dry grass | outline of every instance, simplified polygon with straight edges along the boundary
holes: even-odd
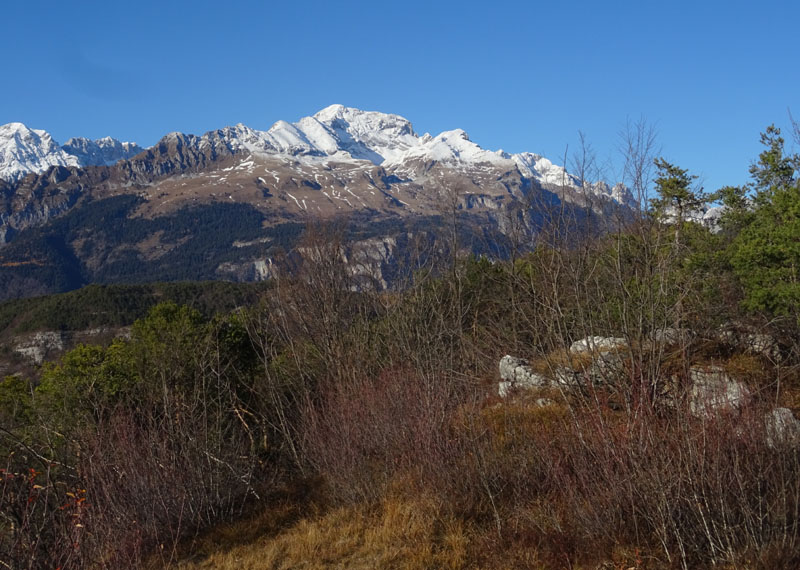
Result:
[[[533,371],[540,374],[550,375],[558,368],[564,367],[582,371],[586,369],[593,363],[593,352],[572,353],[565,348],[560,348],[551,351],[539,358],[532,360],[530,364]]]
[[[468,532],[462,523],[452,517],[443,515],[434,501],[422,498],[408,499],[388,498],[376,507],[356,506],[342,507],[319,517],[303,519],[275,536],[268,536],[212,553],[201,560],[185,561],[174,567],[184,570],[248,570],[301,568],[306,569],[337,568],[360,569],[391,568],[435,568],[452,569],[465,568],[467,561]]]

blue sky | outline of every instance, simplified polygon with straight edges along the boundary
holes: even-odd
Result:
[[[517,1],[292,2],[141,0],[135,2],[26,0],[4,4],[2,87],[0,91],[0,124],[16,121],[47,130],[61,143],[71,136],[112,136],[149,146],[173,129],[196,134],[238,122],[263,130],[279,119],[294,121],[333,103],[399,114],[411,120],[418,134],[462,127],[483,148],[538,152],[561,164],[567,148],[576,149],[578,131],[583,131],[614,179],[619,133],[628,119],[644,118],[656,127],[663,156],[701,177],[707,190],[748,181],[748,166],[760,151],[759,134],[770,122],[789,130],[788,108],[800,119],[800,44],[797,40],[800,2],[792,1],[555,2]]]

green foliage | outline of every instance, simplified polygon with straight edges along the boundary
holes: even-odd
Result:
[[[59,427],[59,432],[68,432],[78,428],[93,425],[112,414],[121,401],[130,396],[137,383],[125,343],[117,341],[107,348],[91,345],[81,345],[65,354],[59,364],[45,364],[40,385],[36,389],[37,409],[48,417],[51,424]]]
[[[656,187],[659,197],[653,200],[651,205],[657,213],[662,214],[667,207],[674,206],[678,212],[679,221],[683,222],[683,215],[690,209],[698,206],[706,200],[702,192],[692,188],[693,182],[698,176],[688,174],[688,170],[680,168],[668,162],[663,158],[657,158],[654,163],[658,171],[658,176],[655,180]]]
[[[747,186],[726,186],[711,195],[710,200],[719,201],[725,208],[720,219],[720,223],[722,231],[727,238],[732,239],[745,227],[752,221],[752,211],[750,207],[750,201],[747,196],[749,189]]]
[[[8,428],[20,424],[26,424],[31,421],[33,408],[31,383],[20,376],[8,376],[0,380],[0,424]]]
[[[750,171],[757,192],[756,199],[765,198],[773,190],[790,186],[795,182],[795,173],[800,165],[800,157],[796,155],[786,155],[784,151],[784,139],[780,136],[781,130],[771,124],[761,136],[761,144],[767,147],[759,156],[758,162],[750,166]]]
[[[212,281],[198,282],[157,283],[141,285],[92,285],[67,293],[8,301],[0,304],[0,334],[7,336],[38,330],[85,330],[91,328],[109,326],[129,326],[136,320],[144,317],[151,308],[160,302],[171,301],[175,303],[192,307],[208,318],[217,313],[227,313],[241,306],[252,305],[269,286],[264,283],[235,283]]]
[[[800,309],[800,188],[796,185],[772,190],[770,199],[761,201],[750,224],[741,231],[733,246],[732,263],[746,290],[745,304],[749,309],[766,311],[770,314],[799,317]]]
[[[746,219],[746,223],[734,240],[731,249],[731,262],[745,289],[745,306],[752,310],[763,311],[772,315],[792,316],[800,323],[800,186],[796,174],[800,161],[800,155],[784,155],[784,142],[779,129],[771,125],[761,137],[761,141],[767,148],[759,156],[759,160],[751,168],[756,193],[753,197],[754,210]]]

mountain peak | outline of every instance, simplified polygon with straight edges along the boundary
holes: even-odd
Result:
[[[121,142],[108,136],[94,141],[81,137],[70,138],[64,146],[60,146],[47,131],[30,128],[20,122],[12,122],[0,126],[0,178],[13,181],[21,178],[30,173],[41,173],[53,166],[73,166],[108,165],[137,154],[144,149],[133,143]]]
[[[487,150],[475,143],[463,129],[444,131],[435,136],[416,134],[410,121],[399,115],[359,109],[337,103],[326,107],[293,123],[279,120],[267,131],[255,130],[241,123],[205,133],[203,137],[169,132],[157,145],[191,147],[202,153],[207,151],[229,153],[243,152],[299,158],[305,156],[310,163],[330,158],[339,162],[366,161],[387,167],[397,166],[407,162],[444,163],[461,170],[492,165],[507,171],[516,167],[524,177],[546,184],[579,188],[582,184],[562,167],[537,154],[529,153],[511,154],[501,151]],[[68,140],[64,146],[59,146],[47,132],[30,129],[22,123],[15,122],[0,126],[0,177],[14,180],[29,172],[41,172],[54,165],[71,166],[110,165],[122,159],[129,159],[143,150],[134,143],[122,143],[110,137],[93,140],[78,137]],[[626,197],[619,190],[592,185],[591,191],[624,201]]]
[[[12,122],[7,124],[0,126],[0,144],[2,144],[8,139],[13,139],[17,141],[32,141],[28,144],[36,144],[49,146],[54,143],[50,134],[43,130],[29,128],[28,126],[20,122]]]
[[[71,156],[58,146],[49,133],[42,130],[31,129],[19,121],[0,126],[0,177],[9,180],[16,180],[31,172],[41,172],[54,165],[71,166],[79,166],[76,158]]]
[[[61,148],[69,154],[77,157],[81,166],[94,165],[98,166],[114,164],[120,160],[128,159],[144,150],[135,143],[125,142],[124,143],[108,136],[94,140],[82,137],[70,138]]]
[[[332,104],[322,109],[312,116],[321,122],[329,121],[335,118],[340,117],[346,114],[352,114],[361,113],[364,112],[356,108],[346,107],[341,104]]]
[[[11,122],[0,126],[0,133],[4,134],[8,133],[27,132],[32,132],[33,130],[28,127],[23,123],[19,122]]]

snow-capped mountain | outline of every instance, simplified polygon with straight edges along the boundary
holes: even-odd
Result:
[[[503,169],[516,167],[523,176],[542,184],[569,187],[629,205],[633,200],[625,188],[619,185],[610,187],[604,183],[583,183],[560,166],[539,155],[527,152],[516,154],[486,150],[471,140],[461,128],[434,135],[426,134],[418,136],[408,120],[398,115],[357,109],[335,104],[294,123],[279,120],[268,131],[260,131],[241,124],[209,132],[199,137],[172,132],[159,142],[168,144],[180,139],[182,145],[201,151],[210,149],[216,153],[221,146],[229,153],[246,152],[296,158],[311,164],[319,160],[343,162],[367,162],[406,173],[414,171],[414,165],[441,163],[453,168],[468,168],[487,164]],[[41,173],[53,166],[69,166],[110,165],[138,154],[145,150],[135,143],[121,142],[110,137],[94,140],[73,137],[60,147],[46,131],[31,129],[18,122],[0,126],[0,178],[14,182],[29,173]]]
[[[627,207],[633,203],[633,197],[623,185],[609,186],[603,182],[581,181],[562,167],[539,155],[527,152],[516,154],[484,149],[470,139],[467,133],[460,129],[443,132],[435,136],[428,134],[417,136],[410,121],[398,115],[356,109],[337,104],[325,108],[312,116],[305,117],[294,123],[279,120],[268,131],[260,131],[241,124],[210,132],[200,137],[170,133],[160,143],[169,144],[178,139],[198,152],[209,150],[216,152],[223,146],[230,153],[242,152],[278,157],[313,165],[321,162],[356,163],[367,162],[404,175],[418,174],[422,165],[441,164],[452,170],[473,169],[477,167],[493,167],[503,171],[517,169],[522,176],[538,183],[558,187],[567,187],[577,192],[612,200]]]
[[[53,166],[79,167],[93,165],[111,165],[119,160],[130,158],[143,150],[134,143],[120,142],[109,137],[94,141],[83,138],[73,138],[61,147],[45,130],[31,129],[21,123],[15,122],[0,126],[0,178],[10,181],[15,181],[30,173],[41,173]]]
[[[31,129],[21,123],[10,123],[0,126],[0,178],[8,180],[16,180],[30,172],[42,172],[53,166],[80,166],[79,159],[63,150],[46,131]]]
[[[623,185],[611,187],[601,182],[581,182],[562,167],[539,155],[527,152],[516,154],[486,150],[471,140],[461,128],[434,135],[426,134],[418,136],[408,120],[398,115],[357,109],[335,104],[294,123],[279,120],[268,131],[260,131],[241,124],[212,131],[200,136],[169,133],[158,143],[169,145],[179,141],[181,145],[202,152],[210,150],[216,156],[222,148],[225,153],[246,152],[302,160],[310,165],[320,160],[357,163],[363,161],[407,174],[418,170],[417,165],[440,163],[456,169],[472,168],[481,165],[504,169],[517,168],[522,176],[542,184],[568,187],[629,205],[634,201]],[[111,165],[123,159],[129,159],[145,150],[135,143],[121,142],[110,137],[94,140],[73,137],[60,147],[46,131],[31,129],[19,122],[0,126],[0,178],[14,182],[29,173],[42,173],[52,166],[68,166]]]
[[[119,141],[110,137],[93,140],[81,137],[69,139],[61,148],[67,153],[77,158],[81,166],[90,165],[111,165],[121,160],[130,158],[145,150],[135,143]]]
[[[241,124],[207,132],[201,136],[172,132],[147,149],[108,138],[93,141],[76,137],[60,147],[47,132],[14,123],[0,127],[0,193],[0,246],[24,229],[48,223],[86,200],[126,194],[145,200],[139,207],[139,215],[162,216],[188,207],[220,201],[245,202],[277,219],[292,219],[299,215],[334,216],[350,209],[376,218],[430,216],[448,204],[475,215],[489,215],[495,224],[505,224],[510,216],[528,216],[527,224],[535,224],[533,209],[565,202],[604,218],[620,207],[627,210],[636,204],[625,186],[581,180],[544,157],[531,153],[514,154],[483,149],[460,128],[435,135],[415,133],[412,124],[402,116],[333,105],[294,123],[279,121],[264,132]],[[88,165],[99,166],[95,170],[80,168]],[[28,172],[40,175],[23,178]]]
[[[72,139],[60,147],[48,133],[14,123],[0,128],[0,297],[41,293],[92,282],[134,281],[143,279],[264,279],[273,273],[272,255],[283,256],[297,245],[298,228],[312,221],[342,217],[379,249],[366,256],[389,271],[377,276],[386,285],[392,272],[390,259],[418,253],[436,242],[444,219],[459,221],[462,252],[496,255],[537,241],[532,237],[546,225],[576,221],[589,232],[604,231],[633,215],[631,194],[624,186],[580,179],[546,158],[532,153],[515,154],[481,148],[461,129],[418,135],[409,121],[400,116],[333,105],[295,122],[278,121],[264,132],[239,123],[200,135],[172,132],[147,149],[109,139]]]

